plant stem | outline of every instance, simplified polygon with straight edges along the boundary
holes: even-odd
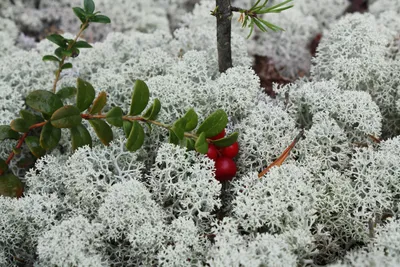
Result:
[[[29,133],[32,129],[39,128],[43,126],[48,122],[46,121],[44,122],[38,123],[33,125],[29,127],[29,131],[25,133],[20,137],[16,146],[15,149],[17,149],[21,148],[25,140]],[[12,151],[9,156],[5,162],[8,165],[11,161],[15,155],[14,151],[13,153]]]
[[[56,72],[56,77],[53,84],[52,92],[55,93],[56,91],[56,87],[60,77],[60,75],[62,71],[62,67],[64,64],[64,62],[67,57],[68,56],[63,56],[60,62],[59,61],[59,66]],[[86,22],[82,24],[80,30],[73,41],[68,45],[67,50],[71,49],[86,28],[88,24],[88,21],[86,21]]]
[[[123,120],[128,121],[141,121],[150,123],[158,126],[168,130],[171,130],[172,126],[156,121],[152,120],[148,120],[140,116],[130,116],[126,115],[122,117]],[[82,118],[87,120],[94,119],[105,119],[106,117],[106,115],[101,114],[101,115],[81,114],[81,116]],[[194,134],[188,133],[184,133],[184,136],[192,139],[197,140],[198,136]]]
[[[216,0],[216,4],[218,8],[216,15],[217,23],[217,41],[218,59],[219,71],[222,73],[233,66],[232,64],[231,47],[231,21],[232,13],[230,0]]]

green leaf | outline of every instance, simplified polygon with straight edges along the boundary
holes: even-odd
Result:
[[[20,136],[19,136],[18,132],[12,130],[10,126],[8,125],[0,125],[0,141],[2,141],[6,139],[14,139],[18,140]]]
[[[132,127],[131,131],[127,140],[126,146],[128,150],[133,152],[134,151],[138,150],[143,145],[144,141],[144,132],[143,128],[137,121],[133,121],[132,123]]]
[[[65,70],[63,69],[69,69],[73,67],[72,63],[66,63],[62,65],[61,69]]]
[[[85,10],[81,9],[83,8],[78,7],[74,7],[73,10],[73,11],[78,18],[79,18],[82,23],[85,23],[86,21],[86,14]]]
[[[61,50],[61,54],[64,58],[65,55],[65,57],[69,57],[72,56],[73,51],[71,50],[67,50],[62,48]]]
[[[20,110],[20,114],[21,116],[28,124],[30,126],[37,123],[42,122],[43,122],[43,118],[42,117],[32,113],[26,110]]]
[[[50,121],[52,125],[53,126],[57,128],[70,128],[75,127],[80,124],[81,124],[82,118],[80,115],[80,112],[77,107],[71,105],[67,105],[63,107],[62,107],[53,113],[52,117],[51,117]]]
[[[102,93],[101,91],[95,100],[94,99],[93,105],[90,110],[89,114],[93,114],[100,113],[106,104],[107,100],[107,96],[106,92],[102,91]]]
[[[161,104],[158,98],[156,98],[153,103],[148,109],[143,116],[145,119],[150,120],[155,120],[157,116],[160,111],[161,107]]]
[[[52,55],[46,55],[44,56],[43,56],[42,60],[45,61],[53,61],[60,62],[60,60],[56,57]]]
[[[92,103],[95,98],[95,91],[93,87],[90,83],[78,78],[77,81],[77,95],[76,104],[79,110],[79,111],[83,111],[87,109]]]
[[[92,46],[88,43],[85,41],[77,41],[74,45],[73,47],[78,48],[92,48]]]
[[[36,159],[28,154],[26,155],[29,155],[25,157],[20,159],[17,163],[17,167],[20,168],[25,168],[27,169],[33,167],[35,163]]]
[[[95,5],[93,1],[94,0],[84,0],[84,7],[85,11],[89,14],[93,14],[93,13],[95,9]]]
[[[38,137],[36,136],[29,136],[25,138],[25,142],[27,145],[30,151],[34,156],[38,158],[44,155],[45,155],[46,151],[40,146],[40,141]]]
[[[169,133],[169,142],[176,145],[179,145],[180,141],[179,139],[174,132],[175,131],[170,130]]]
[[[1,175],[8,171],[8,166],[4,160],[2,159],[0,159],[0,175]]]
[[[63,57],[63,53],[64,49],[60,47],[56,49],[55,50],[54,52],[57,57],[61,59]]]
[[[189,151],[191,150],[195,150],[195,143],[193,139],[187,138],[186,139],[186,147]]]
[[[230,135],[226,137],[216,140],[212,140],[212,142],[215,146],[220,147],[225,147],[229,146],[233,144],[237,141],[238,137],[238,132],[235,132]]]
[[[29,129],[30,125],[23,119],[22,118],[18,118],[13,120],[12,121],[10,125],[12,130],[17,131],[15,132],[20,132],[25,133],[29,131]]]
[[[90,19],[91,22],[100,23],[105,23],[103,24],[111,23],[111,21],[109,17],[102,15],[97,15]]]
[[[71,55],[69,55],[73,58],[77,58],[75,57],[79,56],[80,52],[81,51],[77,48],[72,48]]]
[[[61,89],[55,94],[58,96],[62,99],[65,99],[70,98],[76,94],[77,92],[77,88],[73,87],[65,87]]]
[[[51,123],[49,122],[43,126],[40,136],[40,146],[46,150],[50,150],[57,146],[61,138],[61,129],[53,127]]]
[[[18,198],[22,196],[24,188],[23,184],[19,178],[13,174],[11,173],[0,176],[0,196],[12,197],[16,197]]]
[[[66,48],[68,45],[67,40],[62,36],[58,34],[52,34],[46,37],[49,41],[50,41],[54,43],[63,48]]]
[[[113,107],[106,115],[106,121],[110,124],[117,127],[123,127],[124,125],[123,116],[123,112],[121,108],[119,107]],[[130,131],[129,132],[130,134]]]
[[[95,131],[100,140],[103,144],[108,146],[109,144],[113,139],[113,133],[111,128],[107,123],[102,120],[98,119],[92,119],[94,120],[89,120],[89,122]]]
[[[195,150],[200,153],[203,154],[207,154],[208,150],[208,144],[206,140],[206,136],[204,132],[202,132],[197,139],[195,143]]]
[[[129,136],[133,125],[131,121],[123,121],[123,130],[125,134],[126,138],[130,137]]]
[[[26,104],[33,109],[40,112],[48,115],[52,115],[55,111],[63,106],[63,104],[59,96],[49,91],[43,90],[38,90],[31,92],[26,98]]]
[[[174,123],[171,129],[175,134],[178,139],[181,140],[184,138],[185,129],[186,121],[184,118],[180,118]]]
[[[226,112],[220,109],[219,109],[206,118],[202,124],[199,127],[196,133],[196,134],[200,134],[204,132],[206,138],[214,136],[220,133],[226,126],[228,122],[228,118]]]
[[[133,91],[132,100],[129,115],[133,116],[139,114],[144,110],[148,103],[149,99],[149,90],[145,82],[141,80],[136,80],[135,85]]]
[[[189,132],[195,129],[198,123],[198,116],[196,112],[195,112],[193,108],[190,108],[183,117],[185,119],[186,123],[185,127],[185,131]]]
[[[75,150],[80,147],[87,145],[91,147],[92,145],[92,139],[89,132],[88,131],[82,124],[80,124],[75,127],[71,128],[72,149]]]

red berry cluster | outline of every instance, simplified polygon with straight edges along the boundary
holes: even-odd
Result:
[[[230,181],[236,174],[237,170],[236,163],[232,160],[238,153],[239,149],[238,142],[235,143],[227,147],[218,147],[210,143],[209,146],[207,156],[215,162],[215,168],[216,170],[215,175],[217,180],[222,182],[223,181]],[[222,132],[215,136],[210,138],[212,140],[217,140],[226,136],[225,128]]]

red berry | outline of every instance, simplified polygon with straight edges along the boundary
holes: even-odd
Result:
[[[222,138],[225,137],[226,131],[225,133],[225,129],[223,130],[219,133],[219,134],[209,138],[212,140],[217,140]]]
[[[215,163],[215,169],[216,167],[215,176],[218,181],[228,181],[232,179],[235,175],[237,171],[237,168],[235,162],[230,158],[222,156],[224,157],[218,157]]]
[[[218,157],[218,151],[216,147],[214,145],[210,144],[209,143],[208,151],[206,155],[207,155],[207,157],[215,161]]]
[[[238,142],[235,142],[235,143],[227,147],[224,147],[220,149],[220,151],[222,155],[230,158],[234,158],[238,153],[239,149]]]

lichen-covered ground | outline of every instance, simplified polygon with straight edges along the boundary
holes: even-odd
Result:
[[[24,151],[11,164],[11,170],[25,182],[24,196],[19,199],[0,197],[0,266],[305,266],[400,266],[400,222],[399,218],[400,174],[400,2],[396,0],[370,0],[367,13],[344,14],[350,9],[348,0],[294,0],[294,7],[280,14],[268,15],[264,18],[286,30],[282,32],[255,33],[247,40],[248,29],[241,29],[236,13],[232,20],[232,50],[234,67],[222,74],[218,72],[216,42],[216,20],[209,12],[215,8],[215,0],[95,0],[97,9],[111,18],[112,24],[91,25],[83,37],[94,46],[71,61],[74,67],[63,72],[57,89],[75,85],[77,77],[90,81],[97,93],[104,91],[109,99],[104,111],[119,105],[125,112],[129,109],[133,83],[138,79],[144,80],[150,88],[151,100],[159,97],[162,106],[158,121],[168,124],[179,118],[192,106],[202,120],[217,109],[224,109],[229,117],[227,132],[238,131],[240,151],[236,160],[238,171],[231,183],[223,185],[214,178],[214,163],[202,155],[168,143],[168,132],[154,126],[141,149],[133,153],[126,151],[124,132],[114,127],[114,141],[109,147],[103,147],[92,129],[87,127],[94,138],[93,148],[83,147],[72,153],[69,131],[65,131],[59,145],[29,168],[21,169],[17,163],[28,151]],[[0,124],[9,124],[25,107],[25,96],[34,89],[51,90],[54,79],[55,64],[42,61],[42,55],[54,53],[55,45],[43,37],[56,31],[72,38],[79,31],[79,23],[70,7],[82,5],[80,0],[0,0]],[[256,174],[279,156],[303,128],[305,134],[282,166],[273,168],[259,180]],[[6,140],[0,142],[0,158],[5,159],[17,142]],[[253,3],[249,0],[234,0],[233,6],[248,8]]]

